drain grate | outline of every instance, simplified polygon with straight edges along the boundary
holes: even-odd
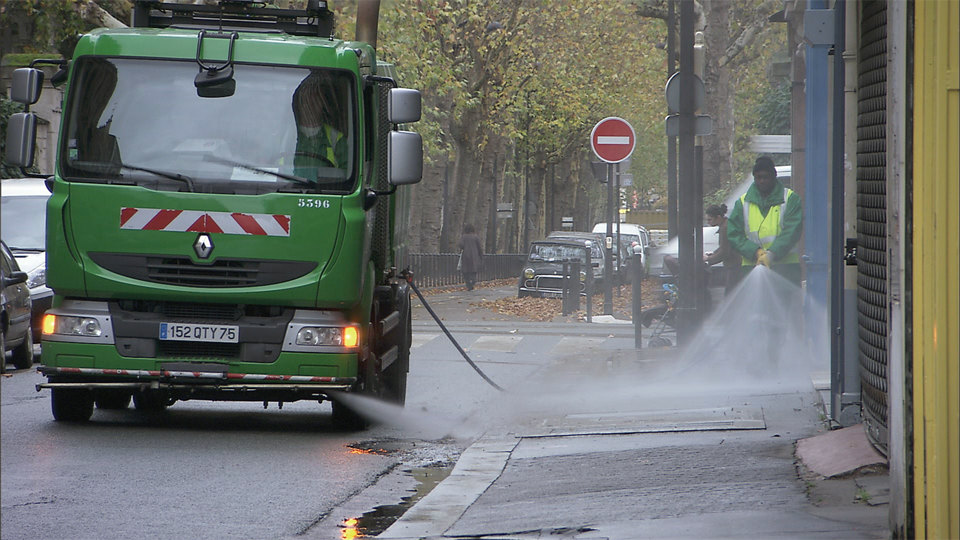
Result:
[[[528,438],[597,435],[703,431],[742,430],[759,430],[766,429],[762,408],[754,407],[725,407],[719,408],[676,410],[573,414],[558,418],[546,419],[541,425],[521,437]]]

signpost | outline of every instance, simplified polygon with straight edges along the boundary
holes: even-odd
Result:
[[[612,248],[613,240],[613,215],[614,199],[613,166],[627,160],[634,150],[636,141],[635,133],[631,125],[626,121],[617,117],[609,117],[602,120],[595,125],[591,133],[591,147],[598,158],[607,164],[607,208],[606,253],[604,269],[604,315],[612,315],[612,298],[613,266]],[[588,297],[588,306],[590,301]]]

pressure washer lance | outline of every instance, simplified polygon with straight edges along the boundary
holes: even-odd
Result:
[[[438,324],[445,334],[463,357],[484,380],[493,387],[502,392],[506,391],[489,378],[472,360],[455,339],[429,305],[413,281],[413,273],[407,270],[401,273],[401,277],[407,281],[428,312]]]

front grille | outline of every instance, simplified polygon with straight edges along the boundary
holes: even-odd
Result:
[[[260,263],[255,262],[235,260],[218,260],[209,266],[197,266],[189,258],[169,257],[147,257],[146,266],[149,281],[190,286],[217,286],[221,287],[242,286],[251,286],[256,284],[256,278]]]
[[[237,343],[218,343],[196,342],[166,341],[158,341],[158,357],[169,359],[239,359],[241,352],[241,345]]]
[[[232,321],[240,318],[243,314],[238,305],[221,304],[187,303],[164,302],[161,306],[161,311],[166,317],[188,320],[195,320],[199,319],[210,320]]]
[[[537,289],[542,291],[545,290],[554,290],[558,292],[562,290],[563,282],[562,276],[541,276],[537,278]]]
[[[563,287],[563,276],[538,276],[533,285],[538,291],[547,292],[561,292]],[[585,289],[585,283],[582,281],[578,281],[578,288],[582,293]],[[528,280],[527,287],[531,286]]]
[[[102,268],[123,276],[143,281],[191,287],[211,287],[216,288],[262,286],[286,282],[302,277],[315,269],[318,263],[307,261],[285,261],[221,258],[215,260],[208,264],[197,264],[188,257],[95,252],[90,254],[91,259]]]

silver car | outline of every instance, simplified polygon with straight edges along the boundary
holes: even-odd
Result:
[[[26,284],[27,274],[19,269],[13,255],[4,243],[0,240],[0,280],[2,280],[2,291],[0,291],[0,349],[3,353],[3,360],[0,364],[0,372],[6,372],[6,352],[12,350],[12,360],[17,369],[26,369],[31,367],[34,359],[33,348],[33,335],[31,325],[31,302],[29,292]]]
[[[21,270],[27,273],[27,281],[33,306],[32,324],[34,336],[40,337],[42,330],[42,319],[45,311],[51,307],[53,292],[46,286],[45,243],[45,226],[46,204],[50,195],[43,178],[4,179],[0,185],[0,200],[2,204],[0,211],[0,230],[3,240],[12,252]]]

